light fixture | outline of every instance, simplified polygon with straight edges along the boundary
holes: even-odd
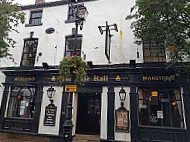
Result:
[[[78,19],[79,17],[80,21],[85,21],[88,14],[87,8],[82,4],[80,5],[78,5],[77,11],[77,15],[76,15]]]
[[[120,102],[121,100],[121,106],[124,106],[124,102],[126,98],[126,93],[124,89],[122,88],[124,87],[122,87],[119,92]]]
[[[98,27],[99,30],[102,36],[103,32],[103,31],[101,26],[98,26]]]
[[[118,32],[117,24],[115,22],[114,27],[115,31]]]
[[[152,91],[151,94],[152,97],[158,97],[158,92],[156,91]]]
[[[44,69],[48,69],[49,67],[48,63],[44,62],[42,62],[42,65]]]
[[[51,102],[52,103],[53,103],[53,99],[52,98],[54,97],[56,90],[51,86],[52,87],[48,88],[47,93],[47,95],[49,99]]]

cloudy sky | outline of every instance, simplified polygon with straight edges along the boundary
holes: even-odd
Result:
[[[36,3],[35,2],[35,0],[13,0],[16,2],[22,5],[28,5]],[[59,1],[57,0],[45,0],[46,2],[55,1]]]

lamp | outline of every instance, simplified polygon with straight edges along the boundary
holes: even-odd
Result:
[[[80,5],[78,5],[76,16],[76,17],[80,19],[80,21],[85,21],[86,18],[88,14],[87,8],[82,4]]]
[[[99,32],[100,30],[101,36],[103,33],[102,26],[98,26]]]
[[[48,63],[44,62],[42,62],[42,65],[44,69],[48,69],[49,67]]]
[[[47,93],[47,95],[49,99],[51,102],[52,103],[53,103],[53,99],[52,98],[54,97],[56,90],[51,86],[52,87],[48,88]]]
[[[126,98],[126,93],[124,89],[122,88],[124,87],[122,87],[119,92],[120,102],[121,100],[121,106],[123,107],[124,106],[124,102]]]

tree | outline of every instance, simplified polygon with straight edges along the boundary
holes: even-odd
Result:
[[[137,39],[135,43],[140,44],[144,41],[154,40],[163,44],[160,45],[164,46],[169,56],[168,56],[170,60],[171,65],[175,65],[173,64],[184,62],[184,61],[187,63],[185,67],[183,65],[184,70],[187,66],[189,71],[190,67],[190,62],[186,62],[190,60],[190,1],[188,0],[137,0],[135,5],[131,8],[131,14],[127,16],[127,20],[135,19],[133,23],[132,21],[131,27],[133,30],[135,36]]]
[[[3,0],[1,1],[0,2],[0,58],[10,56],[9,49],[11,47],[15,47],[15,43],[16,43],[13,39],[9,37],[9,32],[16,31],[14,32],[19,32],[14,28],[18,26],[20,22],[23,23],[24,23],[24,13],[19,10],[21,10],[18,4],[13,3],[13,0]]]

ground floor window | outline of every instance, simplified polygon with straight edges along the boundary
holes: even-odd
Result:
[[[36,92],[34,87],[12,87],[8,106],[7,117],[15,117],[28,118],[32,118],[34,117],[35,109],[35,92]]]
[[[158,126],[170,127],[174,127],[183,128],[184,126],[183,109],[182,99],[180,91],[180,89],[168,89],[150,88],[140,88],[138,89],[139,99],[139,125]]]

